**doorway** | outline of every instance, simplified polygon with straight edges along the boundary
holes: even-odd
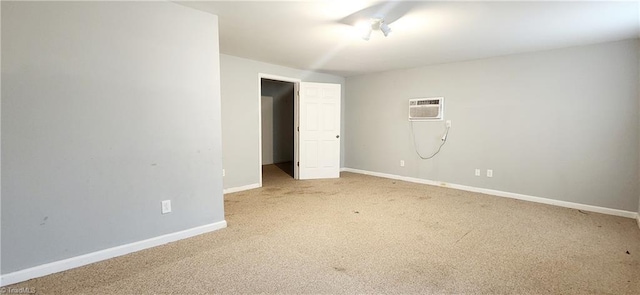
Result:
[[[295,105],[296,83],[291,81],[284,81],[280,79],[272,78],[266,78],[260,77],[261,116],[261,179],[265,179],[265,174],[274,169],[280,169],[292,178],[295,178],[296,148],[295,140],[296,135],[295,128]]]

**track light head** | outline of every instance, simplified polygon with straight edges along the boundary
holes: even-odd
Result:
[[[391,31],[391,29],[387,24],[382,21],[381,21],[380,25],[380,29],[386,38],[388,36]]]
[[[372,25],[370,21],[359,21],[355,26],[361,38],[368,41],[370,38],[372,30]]]

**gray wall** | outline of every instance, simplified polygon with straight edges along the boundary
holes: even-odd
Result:
[[[261,73],[301,79],[307,82],[337,83],[342,85],[344,90],[344,78],[336,76],[299,70],[227,55],[221,53],[220,57],[221,67],[222,114],[223,164],[225,169],[224,188],[232,188],[259,183],[259,147],[258,143],[259,131],[258,113],[260,109],[258,87],[259,79],[257,74]],[[344,159],[344,146],[342,146],[341,163]],[[345,101],[343,92],[343,103]]]
[[[2,147],[2,274],[42,264],[224,220],[221,169],[221,136],[218,40],[217,16],[168,2],[10,2],[2,1]],[[160,201],[166,199],[172,200],[173,213],[160,215]]]
[[[286,87],[285,92],[278,96],[274,100],[274,163],[294,162],[294,88],[292,83]]]
[[[1,269],[2,263],[2,254],[1,256],[2,250],[2,230],[1,226],[2,222],[2,189],[1,191],[2,183],[2,175],[1,171],[2,163],[2,155],[1,157],[2,151],[2,147],[1,143],[2,139],[2,106],[2,98],[1,100],[2,95],[1,91],[2,79],[0,79],[0,276],[2,273]],[[0,2],[0,69],[2,69],[1,55],[1,35],[2,37],[1,28],[1,24],[2,6]],[[1,72],[0,75],[1,78]]]
[[[274,163],[273,159],[274,153],[273,146],[274,148],[273,137],[273,103],[274,99],[270,96],[262,96],[261,101],[261,106],[262,110],[261,114],[262,126],[262,134],[261,132],[262,140],[262,165],[268,165]]]
[[[639,151],[638,40],[627,40],[618,42],[419,68],[352,77],[347,78],[346,105],[345,167],[478,187],[636,212],[638,207]],[[409,97],[445,96],[445,120],[453,120],[448,142],[433,160],[419,160],[414,151],[407,115]],[[423,154],[434,149],[444,129],[444,122],[415,124],[416,136]],[[486,178],[486,169],[494,169],[494,178]],[[473,176],[475,167],[483,170],[482,177]],[[400,167],[399,160],[406,160],[406,167]]]

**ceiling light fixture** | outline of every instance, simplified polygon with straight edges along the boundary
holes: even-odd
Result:
[[[385,23],[383,18],[372,18],[367,21],[358,22],[355,26],[361,36],[363,40],[369,40],[373,30],[380,30],[386,38],[391,31],[391,28]]]

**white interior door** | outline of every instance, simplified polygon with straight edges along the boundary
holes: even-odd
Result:
[[[340,153],[340,128],[341,84],[335,84],[300,82],[299,108],[300,112],[299,121],[299,179],[339,178]]]

